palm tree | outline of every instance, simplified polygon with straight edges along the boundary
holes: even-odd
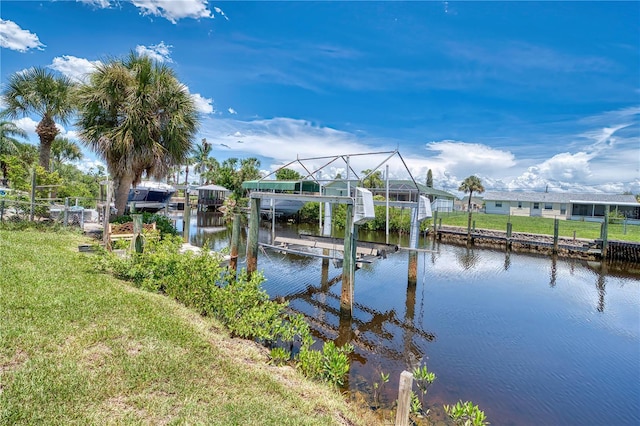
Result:
[[[362,170],[362,174],[366,176],[363,180],[363,186],[366,188],[375,189],[384,187],[384,180],[382,174],[380,170],[374,172],[370,169]]]
[[[469,193],[468,210],[468,218],[467,241],[469,242],[471,241],[470,237],[471,229],[472,214],[471,207],[471,200],[473,192],[479,193],[483,193],[485,189],[484,188],[480,179],[473,175],[468,177],[463,181],[458,189],[460,191]]]
[[[54,165],[59,165],[65,161],[72,161],[82,159],[83,155],[80,146],[76,143],[66,138],[58,137],[52,142],[51,151]]]
[[[44,68],[38,67],[15,73],[9,77],[9,81],[2,93],[2,100],[6,107],[2,114],[14,119],[21,116],[25,117],[34,114],[42,118],[35,129],[40,139],[39,163],[44,169],[49,170],[51,144],[59,132],[55,122],[57,120],[62,124],[67,124],[74,111],[71,96],[74,85],[68,77],[56,75]]]
[[[19,136],[23,138],[27,138],[27,133],[13,123],[8,121],[0,121],[0,169],[2,172],[2,181],[6,186],[7,172],[7,165],[2,156],[5,155],[9,155],[18,153],[18,147],[19,141],[13,137],[15,136]]]
[[[164,177],[172,166],[184,163],[192,147],[192,140],[197,130],[198,120],[195,105],[186,87],[180,83],[172,69],[145,56],[140,56],[132,52],[122,60],[111,60],[99,66],[91,75],[88,83],[78,89],[77,98],[79,110],[77,123],[81,140],[104,159],[114,183],[115,204],[119,215],[124,213],[130,186],[138,184],[144,175],[160,179]]]
[[[204,177],[203,175],[206,171],[210,162],[209,156],[212,149],[211,145],[207,142],[206,138],[201,139],[201,143],[195,146],[192,151],[192,157],[194,161],[194,171],[200,175],[200,182],[202,185]]]

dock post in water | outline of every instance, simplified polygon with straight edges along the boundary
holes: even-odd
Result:
[[[235,272],[237,272],[238,256],[239,245],[240,237],[240,221],[241,223],[240,214],[235,213],[233,217],[232,233],[230,253],[230,261],[229,265],[231,269]]]
[[[609,213],[610,205],[605,205],[604,219],[602,229],[602,258],[606,260],[608,253],[608,231]]]
[[[189,243],[190,237],[189,232],[190,234],[190,204],[188,188],[185,192],[185,200],[183,214],[183,238],[184,242]]]
[[[412,208],[411,211],[410,238],[409,247],[412,249],[418,249],[418,236],[420,224],[418,220],[418,208]],[[410,285],[415,285],[417,282],[417,264],[418,254],[416,250],[409,250],[408,273],[408,280]]]
[[[247,271],[250,276],[252,272],[257,270],[258,241],[259,233],[260,207],[261,198],[251,198],[250,205],[249,230],[247,244],[246,258],[247,262]]]
[[[555,217],[554,222],[554,227],[553,248],[553,254],[557,254],[558,252],[559,229],[559,219]]]
[[[436,209],[433,213],[432,223],[433,233],[433,238],[436,239],[437,237],[437,228],[438,216],[438,212]]]
[[[353,223],[353,213],[354,207],[351,203],[346,205],[346,218],[344,244],[344,252],[342,282],[340,305],[340,315],[350,317],[352,314],[352,291],[355,274],[355,239],[354,235],[355,227]]]

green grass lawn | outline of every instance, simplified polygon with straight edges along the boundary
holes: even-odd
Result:
[[[512,232],[554,235],[554,219],[548,218],[499,215],[479,213],[473,213],[472,218],[477,229],[492,229],[506,232],[507,222],[512,222]],[[600,239],[600,230],[601,224],[596,222],[589,222],[561,220],[559,224],[559,236],[573,237],[575,232],[576,238],[593,239]],[[609,224],[609,240],[640,241],[640,225],[626,225],[626,234],[624,224]],[[440,213],[437,220],[442,219],[442,224],[467,228],[468,214],[465,212],[455,212],[453,213]]]
[[[250,342],[234,339],[214,320],[202,317],[166,297],[136,289],[110,276],[94,272],[86,254],[77,253],[77,245],[88,241],[78,234],[0,230],[0,424],[140,424],[293,425],[370,424],[376,422],[370,413],[357,411],[346,403],[337,391],[305,379],[290,367],[274,367],[267,364],[265,350]]]

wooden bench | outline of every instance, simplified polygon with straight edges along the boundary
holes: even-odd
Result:
[[[133,229],[133,222],[128,222],[120,224],[110,223],[109,222],[108,231],[110,241],[119,240],[132,240],[134,236]],[[156,223],[152,223],[150,224],[143,224],[143,231],[156,231]]]

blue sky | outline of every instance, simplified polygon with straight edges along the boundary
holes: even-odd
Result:
[[[0,8],[0,85],[13,73],[34,66],[45,66],[81,80],[96,62],[136,50],[170,64],[198,102],[202,122],[198,137],[213,143],[215,158],[257,156],[265,172],[297,158],[399,149],[416,180],[424,181],[428,168],[433,170],[435,186],[453,192],[464,178],[473,174],[480,176],[487,190],[502,190],[640,192],[640,2],[219,2],[199,0],[160,0],[2,1]],[[35,144],[35,117],[19,120]],[[375,162],[353,164],[356,171],[379,165]],[[60,126],[66,136],[75,138],[74,127]],[[391,175],[402,179],[402,168],[392,166]],[[96,156],[88,152],[84,166],[91,165]]]

